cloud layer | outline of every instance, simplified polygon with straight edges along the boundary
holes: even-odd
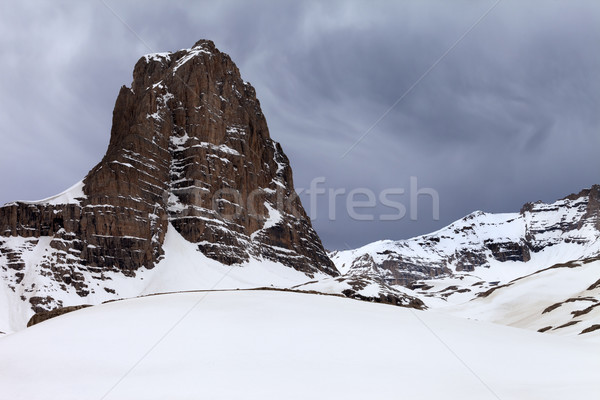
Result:
[[[407,193],[394,198],[409,207],[410,176],[417,177],[419,186],[436,189],[440,199],[440,220],[433,220],[430,199],[422,195],[418,220],[381,221],[376,217],[392,210],[377,202],[374,221],[355,221],[345,213],[345,195],[337,196],[336,220],[329,220],[330,196],[318,196],[313,223],[328,248],[353,247],[383,238],[400,239],[434,230],[476,209],[493,212],[517,211],[524,201],[551,200],[600,182],[600,73],[600,8],[596,2],[518,2],[503,0],[439,62],[346,156],[342,156],[490,7],[494,2],[341,2],[157,2],[27,2],[0,6],[0,45],[3,50],[0,85],[2,95],[0,169],[3,185],[0,202],[47,197],[79,181],[102,156],[109,138],[112,109],[120,85],[130,85],[132,67],[142,54],[188,47],[201,38],[211,39],[237,63],[245,79],[255,86],[274,139],[281,142],[293,165],[296,187],[309,189],[312,179],[325,176],[325,189],[368,189],[376,193],[387,188],[404,188]],[[306,208],[311,208],[308,194],[301,194]]]

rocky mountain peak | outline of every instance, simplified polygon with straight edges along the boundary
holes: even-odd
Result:
[[[202,40],[189,49],[143,56],[135,65],[131,87],[122,86],[115,104],[110,141],[105,156],[87,175],[83,181],[63,194],[38,202],[14,202],[0,208],[0,234],[5,237],[26,238],[17,248],[0,240],[0,258],[7,258],[7,268],[17,271],[11,288],[21,283],[26,263],[22,256],[27,247],[36,246],[40,240],[49,241],[49,250],[34,268],[66,289],[75,288],[80,296],[88,296],[92,290],[87,283],[90,274],[100,277],[109,270],[132,276],[141,268],[152,268],[162,258],[165,235],[170,225],[208,257],[228,265],[242,264],[252,258],[271,260],[312,276],[317,272],[332,276],[339,274],[325,252],[294,190],[290,164],[280,145],[272,140],[254,88],[242,79],[239,70],[228,55],[219,51],[212,41]],[[47,303],[46,296],[33,296],[37,305]],[[32,293],[38,293],[40,288],[30,288]]]

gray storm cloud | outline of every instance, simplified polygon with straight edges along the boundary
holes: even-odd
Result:
[[[356,221],[343,212],[344,197],[338,197],[335,221],[328,218],[330,202],[326,193],[317,198],[314,225],[328,248],[353,247],[383,238],[400,239],[434,230],[477,209],[493,212],[517,211],[524,201],[552,200],[600,182],[600,78],[600,8],[596,2],[527,2],[501,1],[346,157],[341,157],[388,108],[494,3],[490,2],[343,2],[167,2],[107,2],[26,2],[0,6],[0,42],[3,52],[0,81],[2,95],[0,169],[2,188],[0,202],[48,197],[78,181],[102,157],[109,137],[112,108],[120,86],[130,84],[132,67],[142,54],[189,47],[199,38],[210,38],[237,63],[245,79],[255,86],[274,139],[281,142],[293,165],[296,187],[308,189],[315,177],[325,177],[325,190],[366,188],[376,193],[389,188],[409,189],[411,176],[417,177],[420,186],[436,189],[440,199],[440,219],[433,221],[429,199],[425,195],[417,220],[381,221]],[[376,216],[390,212],[389,207],[378,204],[372,212]],[[307,209],[311,203],[306,191],[301,196]],[[395,199],[408,205],[409,195]]]

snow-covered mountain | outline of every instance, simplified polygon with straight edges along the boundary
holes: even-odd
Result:
[[[219,51],[211,41],[201,39],[191,48],[169,53],[150,54],[140,58],[134,69],[131,87],[122,86],[116,101],[109,145],[104,157],[83,180],[61,194],[39,201],[16,201],[0,207],[0,332],[8,333],[24,328],[32,315],[62,308],[148,294],[192,289],[241,288],[269,286],[288,288],[312,280],[339,275],[312,226],[294,189],[291,166],[280,145],[271,139],[266,121],[253,87],[245,81],[229,56]],[[400,291],[387,288],[377,300],[419,306]],[[372,287],[363,295],[364,288],[357,287],[346,295],[374,299]]]
[[[394,287],[402,286],[409,289],[408,294],[422,300],[427,307],[468,317],[553,333],[577,334],[600,331],[600,185],[595,186],[550,204],[539,202],[525,204],[519,213],[493,214],[477,211],[434,233],[400,241],[379,241],[354,250],[335,252],[330,255],[343,276],[369,277]]]

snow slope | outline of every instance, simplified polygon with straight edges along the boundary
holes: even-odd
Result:
[[[534,330],[540,330],[565,335],[577,335],[597,324],[600,329],[600,261],[575,262],[547,269],[513,281],[492,291],[489,295],[475,298],[468,302],[440,309],[454,315]],[[600,342],[600,330],[584,333],[585,337],[593,337]]]
[[[580,340],[557,337],[437,314],[328,296],[266,291],[234,291],[230,292],[188,293],[154,296],[110,303],[70,313],[0,339],[0,398],[36,400],[199,399],[354,399],[377,398],[434,399],[590,399],[597,398],[600,345]]]
[[[83,181],[80,181],[75,184],[69,188],[62,192],[58,194],[41,200],[31,201],[18,201],[7,203],[6,205],[17,203],[34,204],[46,204],[50,205],[73,204],[80,204],[80,200],[87,198],[83,191]]]
[[[187,241],[169,224],[163,245],[164,257],[153,269],[140,269],[131,277],[115,272],[104,272],[100,275],[86,274],[86,281],[93,285],[88,295],[83,297],[77,294],[73,288],[66,286],[60,291],[55,281],[38,270],[41,258],[51,252],[50,245],[51,237],[41,237],[34,246],[30,244],[31,239],[18,237],[0,238],[0,244],[4,243],[12,248],[22,248],[26,265],[23,279],[11,288],[10,270],[0,270],[0,300],[0,332],[9,333],[25,328],[27,322],[34,313],[29,304],[21,300],[22,295],[41,297],[51,296],[55,303],[56,308],[82,304],[97,304],[114,299],[135,297],[141,295],[189,290],[253,288],[267,286],[285,288],[301,284],[313,279],[325,278],[325,274],[317,274],[312,278],[299,271],[269,260],[253,258],[241,265],[227,266],[205,256],[196,245]],[[4,261],[0,252],[0,265]]]

